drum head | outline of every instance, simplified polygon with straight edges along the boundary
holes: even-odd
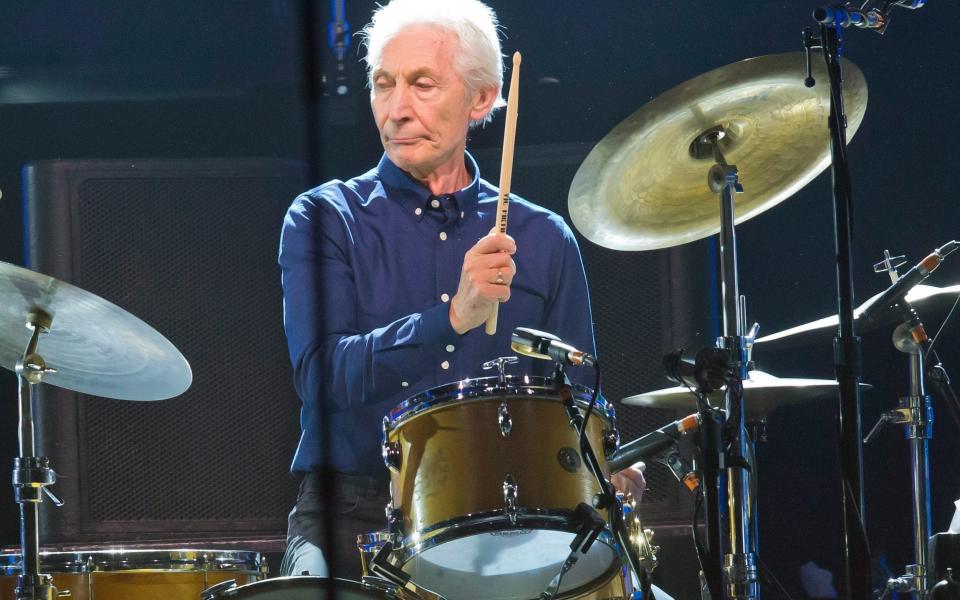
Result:
[[[382,590],[368,588],[358,582],[344,579],[333,579],[310,576],[294,576],[269,579],[238,587],[215,597],[211,600],[324,600],[335,597],[339,600],[362,600],[387,598]]]
[[[525,529],[493,532],[456,539],[423,550],[409,560],[403,567],[417,585],[435,592],[450,600],[528,600],[539,598],[559,571],[570,553],[570,545],[575,536],[570,532],[536,529]],[[619,563],[612,546],[598,538],[586,555],[579,555],[577,563],[564,575],[560,589],[561,593],[577,590],[581,593],[589,591],[598,580],[603,580],[601,574],[608,572]]]

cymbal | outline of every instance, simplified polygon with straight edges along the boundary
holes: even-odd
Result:
[[[805,88],[805,63],[803,53],[787,53],[748,59],[704,73],[660,95],[620,123],[594,147],[574,177],[568,196],[569,213],[576,228],[588,239],[607,248],[622,250],[649,250],[675,246],[707,237],[720,231],[720,200],[708,187],[708,173],[714,158],[695,158],[691,153],[691,144],[707,131],[720,127],[725,136],[718,142],[728,164],[737,165],[744,192],[735,196],[735,222],[741,223],[788,198],[827,167],[831,158],[828,125],[830,88],[823,60],[817,55],[812,60],[815,87]],[[853,137],[863,118],[867,103],[867,84],[858,66],[842,58],[849,139]]]
[[[0,366],[13,371],[33,333],[26,325],[30,313],[39,310],[53,318],[49,330],[40,336],[37,351],[49,367],[57,370],[43,375],[45,383],[87,394],[124,400],[159,400],[174,397],[184,392],[192,383],[192,373],[186,360],[171,342],[137,317],[96,295],[51,277],[0,261]]]
[[[756,339],[754,343],[764,343],[777,342],[777,347],[787,348],[826,340],[833,335],[839,325],[839,319],[836,314]],[[915,286],[904,298],[917,309],[948,309],[960,292],[960,284],[944,287],[921,285]],[[855,325],[858,334],[863,333],[900,320],[899,314],[892,309],[881,313],[868,323],[859,317],[883,292],[873,296],[854,310]]]
[[[749,371],[748,379],[744,381],[744,412],[750,418],[762,417],[781,407],[803,403],[839,393],[839,384],[836,380],[789,378],[780,378],[758,370]],[[687,387],[673,387],[623,398],[622,403],[629,405],[694,411],[698,409],[696,398]],[[717,407],[721,406],[723,401],[723,391],[715,391],[708,396],[712,406]],[[865,391],[871,389],[870,385],[861,383],[861,390]]]

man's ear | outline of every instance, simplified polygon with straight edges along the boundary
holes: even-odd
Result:
[[[474,95],[474,100],[471,108],[470,117],[471,121],[479,121],[485,118],[492,108],[498,97],[498,89],[494,86],[490,86],[479,89]]]

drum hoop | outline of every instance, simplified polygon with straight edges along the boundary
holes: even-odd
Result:
[[[501,385],[498,377],[484,377],[449,383],[423,392],[404,401],[391,410],[384,419],[384,426],[387,432],[418,415],[443,405],[465,401],[497,398],[502,396],[556,398],[555,386],[552,378],[539,376],[517,376],[509,375],[505,386]],[[584,409],[588,407],[593,393],[592,389],[573,383],[572,388],[577,405]],[[611,420],[615,419],[615,408],[600,395],[594,409],[597,416]]]
[[[557,510],[529,508],[530,509],[518,509],[515,524],[502,508],[458,517],[434,524],[404,538],[400,547],[395,550],[395,555],[399,557],[400,564],[404,564],[419,554],[443,543],[477,534],[490,533],[510,529],[548,530],[575,533],[570,527],[569,518],[574,512],[566,509]],[[600,534],[597,539],[609,546],[617,553],[614,538],[607,527]]]
[[[166,550],[137,549],[131,550],[119,548],[115,550],[57,552],[40,552],[42,569],[55,573],[71,573],[149,571],[193,572],[226,571],[259,575],[261,560],[260,552],[243,551],[180,549]],[[0,554],[0,574],[8,575],[20,573],[20,554]]]
[[[257,591],[264,590],[273,590],[295,589],[307,584],[312,588],[322,589],[331,578],[309,575],[298,575],[296,576],[283,576],[266,579],[227,590],[215,596],[213,600],[224,600],[228,598],[235,598],[252,589]],[[348,585],[359,590],[379,591],[374,587],[362,582],[358,582],[352,579],[332,578],[332,582],[338,586]]]

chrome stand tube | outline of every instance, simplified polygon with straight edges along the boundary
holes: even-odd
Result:
[[[18,577],[15,593],[17,600],[53,600],[57,595],[57,590],[52,584],[51,577],[40,573],[39,506],[45,492],[59,502],[46,487],[54,483],[56,478],[47,458],[35,456],[35,444],[33,410],[35,385],[41,382],[44,374],[51,371],[36,350],[40,335],[50,327],[50,317],[41,311],[31,314],[28,325],[34,330],[23,355],[16,365],[19,388],[18,393],[19,415],[19,454],[14,463],[12,478],[16,503],[20,505],[21,572]]]
[[[717,148],[718,163],[710,171],[710,187],[721,194],[721,214],[720,250],[723,321],[723,335],[717,345],[729,351],[738,368],[738,376],[727,388],[725,395],[726,422],[735,424],[731,446],[733,453],[727,461],[727,502],[729,537],[723,564],[723,570],[727,597],[731,599],[759,599],[759,593],[756,560],[753,544],[755,537],[752,531],[752,510],[755,500],[752,493],[751,474],[746,467],[750,451],[744,414],[742,381],[748,377],[748,359],[745,338],[745,319],[744,308],[739,292],[735,227],[735,193],[742,192],[736,167],[725,163]]]

